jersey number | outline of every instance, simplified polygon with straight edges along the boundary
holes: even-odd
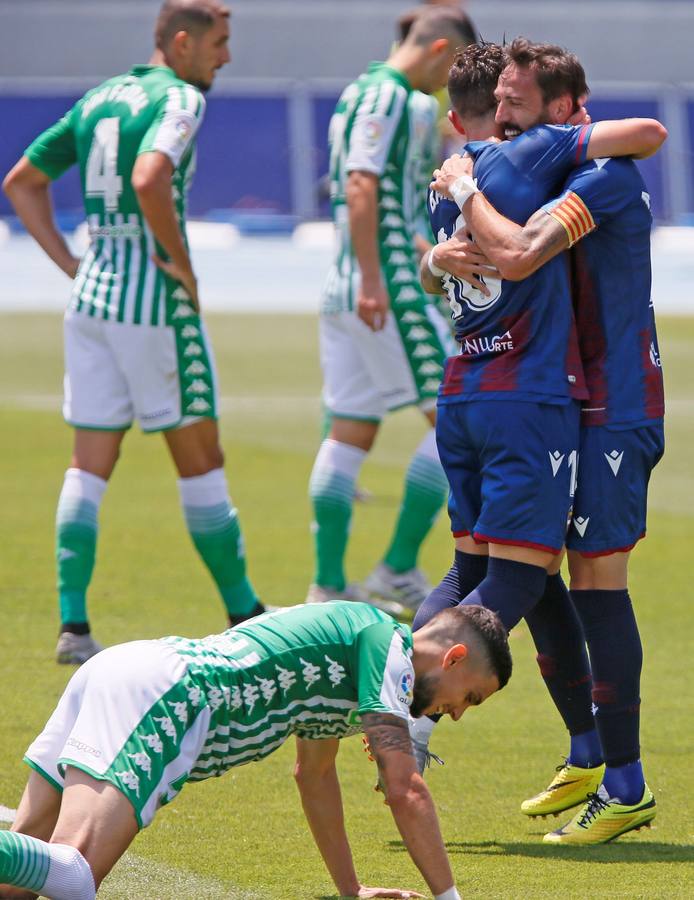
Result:
[[[117,211],[119,198],[122,192],[122,178],[117,172],[119,133],[120,118],[116,117],[100,119],[95,127],[86,167],[86,197],[102,197],[106,211]]]

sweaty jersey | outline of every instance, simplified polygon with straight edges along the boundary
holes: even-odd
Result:
[[[562,255],[553,259],[529,277],[519,282],[484,278],[491,293],[488,297],[462,280],[446,275],[442,280],[450,306],[461,353],[449,359],[439,396],[440,404],[480,398],[529,400],[536,402],[562,403],[587,396],[578,350],[566,259]],[[474,174],[479,188],[501,214],[522,225],[561,185],[571,169],[585,161],[591,126],[570,127],[541,125],[506,143],[476,142],[465,146],[474,159]],[[435,193],[429,193],[431,227],[439,243],[449,239],[465,222],[455,202]]]
[[[188,300],[188,293],[156,267],[151,258],[156,253],[165,258],[142,214],[130,180],[138,154],[149,151],[163,152],[173,164],[172,189],[179,225],[185,238],[186,195],[194,169],[194,140],[204,114],[205,102],[200,90],[178,78],[169,67],[139,65],[87,92],[60,121],[41,134],[25,151],[29,161],[53,179],[78,162],[90,240],[89,248],[82,260],[73,287],[71,306],[77,311],[108,320],[136,324],[163,325],[175,314],[176,300]]]
[[[328,312],[355,309],[360,277],[359,267],[352,247],[346,200],[346,184],[351,171],[361,171],[375,174],[379,180],[379,249],[382,271],[395,315],[410,306],[425,302],[426,297],[419,283],[417,258],[414,239],[425,201],[425,170],[433,164],[432,133],[436,128],[435,101],[413,90],[406,77],[399,71],[384,63],[372,63],[366,73],[346,88],[339,100],[329,127],[331,203],[337,234],[337,250],[324,293],[324,310]]]
[[[595,160],[572,172],[565,184],[562,196],[546,205],[545,210],[564,226],[571,245],[580,240],[573,250],[573,291],[580,348],[589,395],[582,405],[582,425],[601,424],[628,427],[650,424],[664,416],[663,378],[651,294],[650,233],[651,229],[650,199],[640,173],[632,160],[619,158]]]
[[[407,719],[413,689],[412,638],[410,630],[368,604],[339,602],[288,608],[263,615],[223,633],[198,640],[173,637],[162,639],[188,661],[188,677],[198,709],[205,703],[212,711],[207,740],[193,767],[190,780],[200,780],[267,756],[293,734],[305,739],[340,738],[361,731],[361,714],[377,711]]]

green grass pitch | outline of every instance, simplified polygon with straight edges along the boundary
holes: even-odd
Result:
[[[694,320],[666,319],[659,323],[668,394],[668,452],[653,477],[648,538],[634,553],[631,588],[642,630],[645,658],[642,692],[643,760],[660,808],[652,830],[589,850],[543,847],[545,824],[526,820],[519,812],[519,802],[545,784],[568,743],[537,672],[531,640],[522,626],[512,637],[516,671],[507,689],[456,725],[446,720],[436,732],[434,749],[447,761],[428,775],[459,886],[466,898],[681,898],[693,896],[694,824],[693,819],[691,577],[694,489],[694,400],[689,392]],[[53,520],[72,435],[60,420],[61,324],[57,315],[3,315],[0,320],[0,410],[2,515],[0,519],[0,804],[16,807],[26,775],[20,755],[47,718],[71,673],[53,662],[57,615],[54,595]],[[319,437],[319,378],[315,320],[305,316],[217,316],[209,319],[220,370],[223,436],[231,493],[240,510],[252,578],[267,603],[290,604],[303,600],[312,569],[307,480]],[[102,887],[103,898],[326,898],[335,894],[306,828],[292,778],[293,748],[290,743],[265,762],[189,788],[138,839]],[[106,644],[173,633],[200,636],[223,628],[222,606],[189,541],[179,509],[174,474],[161,439],[132,432],[105,498],[96,571],[89,600],[94,634]],[[343,743],[339,763],[348,822],[358,873],[365,883],[425,889],[401,843],[386,807],[372,789],[375,771],[356,737]],[[351,578],[365,577],[384,547],[397,509],[404,466],[424,427],[411,410],[388,421],[360,480],[376,495],[370,504],[357,506],[348,563]],[[443,517],[426,544],[422,563],[433,580],[448,567],[452,549]]]

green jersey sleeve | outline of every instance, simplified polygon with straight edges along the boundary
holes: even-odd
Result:
[[[385,169],[396,133],[406,108],[407,92],[403,87],[390,80],[385,80],[370,87],[364,92],[356,109],[350,137],[350,144],[345,166],[345,172],[362,171],[381,176]]]
[[[206,105],[202,93],[192,85],[177,84],[169,87],[164,97],[160,101],[154,118],[139,146],[138,153],[153,151],[161,152],[169,158],[175,169],[179,165],[185,154],[192,146],[203,119]]]
[[[379,622],[366,628],[359,634],[357,651],[358,659],[358,672],[357,681],[359,714],[378,712],[391,714],[406,720],[413,697],[414,675],[410,647],[400,630],[394,628],[392,622]]]
[[[29,145],[24,154],[32,164],[54,181],[77,161],[77,147],[73,125],[74,107],[57,122],[43,132]]]

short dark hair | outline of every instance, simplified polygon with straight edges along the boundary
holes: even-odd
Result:
[[[464,12],[448,7],[432,5],[427,5],[405,14],[398,20],[402,39],[419,44],[427,43],[450,34],[455,36],[462,46],[475,42],[477,38],[475,29],[470,19]]]
[[[446,609],[437,614],[430,622],[436,622],[437,632],[443,631],[455,641],[464,643],[471,638],[476,642],[488,665],[490,672],[495,675],[499,683],[499,691],[507,684],[511,676],[513,664],[508,639],[508,633],[497,614],[482,605],[458,605],[458,606]]]
[[[495,111],[497,104],[494,94],[499,76],[505,65],[503,49],[499,45],[481,41],[471,44],[458,52],[449,71],[448,90],[451,103],[456,112],[463,117],[479,118]]]
[[[585,72],[576,54],[560,46],[547,43],[534,43],[523,37],[516,37],[505,49],[506,66],[512,63],[519,67],[533,70],[545,104],[567,93],[571,96],[576,106],[579,98],[589,95]]]
[[[213,26],[218,16],[229,17],[231,11],[218,0],[165,0],[160,9],[155,28],[155,44],[157,48],[165,50],[172,38],[180,31],[186,31],[196,36],[201,34]]]

